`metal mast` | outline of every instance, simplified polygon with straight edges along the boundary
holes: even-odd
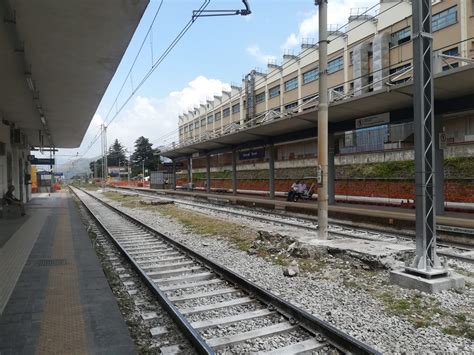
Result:
[[[327,47],[328,43],[327,36],[327,0],[315,0],[315,4],[319,6],[319,95],[318,118],[318,224],[319,232],[318,230],[319,239],[327,239],[328,235],[328,108],[327,69]]]
[[[107,127],[104,123],[102,126],[102,133],[101,138],[102,142],[102,187],[105,188],[105,185],[108,174],[107,163],[107,155],[108,151],[107,142]]]
[[[431,0],[412,0],[413,23],[414,97],[415,156],[416,210],[416,256],[412,266],[406,270],[429,277],[434,274],[443,273],[436,251],[436,235],[435,186],[434,182],[435,176],[435,138],[433,87],[432,56],[431,7]]]

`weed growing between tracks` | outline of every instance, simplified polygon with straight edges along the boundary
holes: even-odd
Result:
[[[417,327],[424,327],[431,326],[439,328],[446,334],[464,337],[473,340],[474,338],[474,330],[473,326],[470,322],[469,310],[461,310],[455,313],[445,309],[433,296],[427,295],[417,291],[410,291],[405,297],[398,295],[393,289],[382,292],[375,292],[374,296],[382,300],[388,313],[405,318]]]

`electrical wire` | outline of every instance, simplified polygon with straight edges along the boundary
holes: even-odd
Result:
[[[145,75],[137,86],[127,98],[123,104],[117,110],[115,114],[112,118],[106,125],[110,125],[117,117],[121,111],[128,103],[135,94],[158,67],[169,54],[171,51],[192,26],[196,20],[195,18],[188,21],[188,22],[167,48],[152,66],[150,70]],[[199,14],[210,4],[210,0],[205,0],[197,12]]]

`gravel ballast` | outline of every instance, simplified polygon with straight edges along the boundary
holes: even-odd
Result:
[[[429,296],[415,291],[402,289],[388,284],[388,271],[380,270],[369,272],[362,270],[351,271],[350,261],[327,255],[329,261],[321,271],[301,273],[297,277],[289,278],[283,276],[281,267],[258,256],[249,254],[238,249],[233,243],[214,236],[204,236],[193,233],[173,219],[144,209],[135,209],[123,207],[118,203],[109,200],[112,204],[170,237],[221,264],[311,313],[325,320],[356,338],[384,353],[411,352],[442,352],[470,354],[474,352],[474,343],[472,339],[444,334],[442,330],[444,323],[442,312],[437,316],[438,310],[433,310],[433,318],[439,317],[440,326],[426,326],[417,327],[407,319],[408,315],[399,315],[388,311],[381,297],[374,297],[374,291],[384,292],[397,298],[420,297],[429,309],[435,302],[443,311],[456,312],[466,310],[468,318],[467,322],[472,328],[472,303],[474,291],[471,285],[462,292],[445,291]],[[255,222],[241,218],[243,225],[255,225]],[[470,270],[470,265],[459,262],[460,267]],[[199,320],[199,315],[192,315],[192,320]],[[274,226],[271,230],[278,230],[279,226]],[[242,306],[246,311],[249,306]]]

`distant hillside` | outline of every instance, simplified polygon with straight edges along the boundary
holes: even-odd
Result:
[[[66,179],[72,177],[76,175],[88,175],[92,172],[91,171],[89,167],[90,163],[100,158],[98,157],[94,157],[96,158],[82,158],[78,159],[71,163],[63,164],[59,169],[58,167],[58,172],[63,172],[65,176]]]

